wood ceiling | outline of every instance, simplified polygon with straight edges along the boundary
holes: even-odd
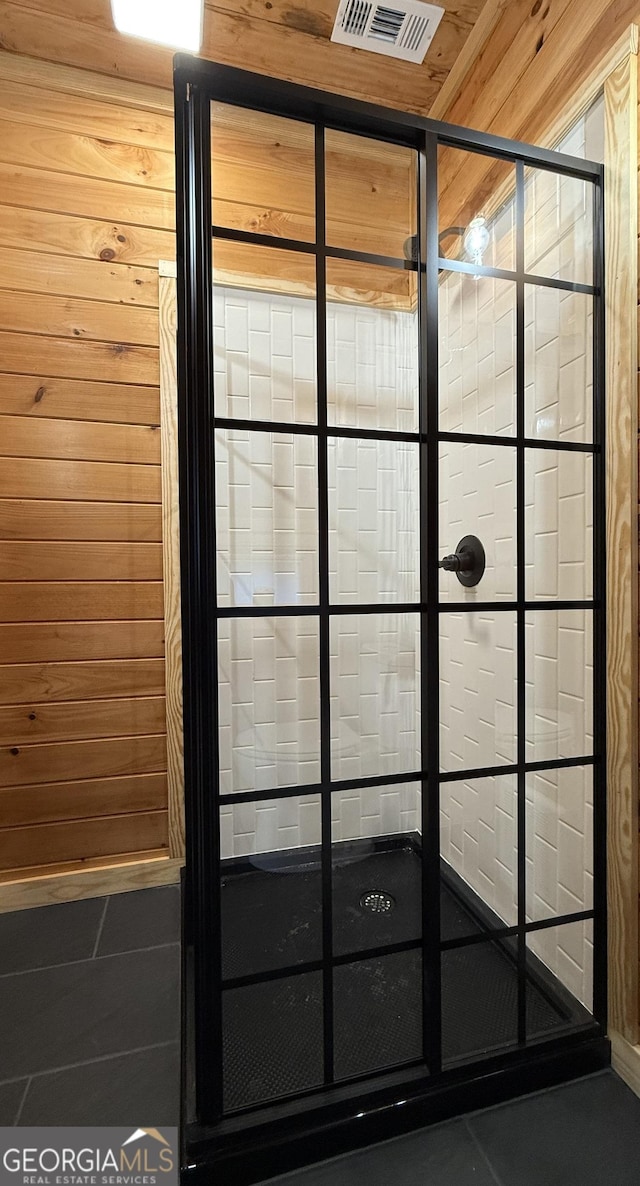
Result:
[[[390,106],[423,113],[429,110],[457,62],[464,63],[478,38],[483,38],[507,4],[504,0],[439,0],[446,10],[423,65],[392,60],[329,41],[339,0],[224,0],[216,4],[206,1],[203,55],[209,59]],[[171,86],[172,52],[118,34],[113,27],[109,0],[2,0],[0,7],[0,48],[162,87]]]

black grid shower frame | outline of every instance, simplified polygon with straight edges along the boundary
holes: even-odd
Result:
[[[222,1062],[211,1053],[222,1048],[221,1010],[222,990],[313,970],[323,971],[325,1081],[332,1082],[332,967],[411,948],[416,944],[402,944],[344,956],[333,956],[331,906],[331,794],[338,790],[418,781],[422,784],[423,842],[438,853],[438,784],[492,775],[518,775],[518,837],[524,838],[524,783],[527,772],[582,766],[594,767],[596,869],[604,869],[604,534],[597,530],[594,545],[594,599],[589,601],[527,601],[524,596],[523,471],[525,448],[588,452],[594,455],[594,524],[603,523],[602,277],[601,166],[541,150],[332,97],[269,80],[179,56],[176,77],[185,63],[190,75],[177,125],[181,243],[192,247],[179,261],[180,429],[186,448],[181,459],[182,571],[199,570],[200,583],[183,585],[183,621],[188,650],[195,638],[206,643],[185,658],[186,805],[188,826],[188,915],[196,965],[197,1111],[200,1122],[214,1122],[222,1113]],[[423,765],[418,771],[348,780],[330,778],[329,623],[334,614],[420,613],[423,654],[437,655],[440,613],[516,610],[518,618],[518,676],[524,675],[524,616],[527,611],[555,611],[565,608],[593,609],[595,621],[594,664],[595,697],[594,754],[568,759],[526,762],[524,744],[524,680],[518,679],[518,751],[516,764],[438,773],[437,729],[423,730]],[[419,603],[331,605],[328,586],[327,442],[332,437],[414,441],[420,446],[422,497],[437,490],[438,445],[443,440],[517,448],[518,587],[516,602],[438,603],[437,519],[421,510],[421,599]],[[312,425],[215,416],[213,407],[211,314],[212,260],[206,242],[214,237],[316,255],[318,354],[318,424]],[[213,427],[307,434],[318,438],[320,599],[317,606],[218,607],[215,570],[215,480],[212,472]],[[321,783],[211,796],[211,775],[219,787],[218,738],[207,722],[217,719],[217,623],[221,618],[311,616],[319,617],[321,702]],[[219,878],[219,809],[221,805],[320,793],[322,806],[323,961],[223,982],[221,972]],[[326,259],[338,258],[418,271],[420,330],[420,422],[417,434],[327,425],[326,366]],[[211,226],[209,101],[214,99],[316,124],[316,244]],[[515,280],[518,306],[517,425],[515,437],[438,432],[437,317],[438,272],[449,270]],[[406,145],[418,151],[422,218],[418,227],[419,255],[417,263],[327,246],[324,237],[324,127],[336,128]],[[594,444],[529,439],[524,436],[523,296],[525,283],[594,295]],[[439,143],[517,162],[518,245],[515,271],[468,265],[437,257],[436,156]],[[524,273],[523,181],[525,164],[582,178],[594,184],[597,232],[594,238],[594,285],[590,286]],[[423,859],[424,925],[421,946],[429,964],[425,971],[425,1001],[439,993],[439,951],[493,938],[517,936],[519,956],[519,1039],[526,1039],[525,975],[526,938],[529,933],[583,919],[595,918],[595,1019],[603,1027],[606,1015],[606,906],[604,878],[596,879],[593,910],[527,923],[521,894],[517,926],[442,944],[427,907],[434,880]],[[428,1059],[431,1071],[439,1071],[440,1054],[431,1032]],[[524,890],[524,845],[518,845],[518,890]],[[283,91],[300,97],[294,114]],[[423,664],[422,693],[428,682]]]

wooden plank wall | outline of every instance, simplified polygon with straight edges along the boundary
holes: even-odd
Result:
[[[98,892],[102,892],[104,862],[180,855],[182,831],[178,809],[168,818],[165,709],[159,369],[158,262],[175,259],[172,95],[168,92],[0,52],[0,738],[0,882],[95,866]],[[217,216],[232,226],[291,226],[301,217],[314,158],[294,145],[282,167],[282,128],[238,125],[219,121]],[[332,154],[336,211],[329,226],[339,242],[357,232],[399,254],[414,222],[410,206],[412,157],[408,151],[356,141]],[[395,307],[412,301],[408,274],[350,264],[331,269],[340,297]],[[305,284],[305,258],[272,251],[252,261],[258,286],[292,291]],[[231,246],[216,253],[217,279],[248,283],[247,249],[236,258]],[[252,180],[245,177],[247,158],[261,163]],[[123,871],[123,886],[135,884],[129,869]],[[357,171],[349,154],[358,150]]]
[[[2,881],[48,866],[60,871],[137,853],[154,856],[168,853],[165,726],[158,353],[158,259],[174,257],[173,138],[170,97],[118,82],[121,98],[84,96],[75,71],[30,69],[0,54],[0,691],[0,866]]]
[[[638,317],[637,321],[639,361],[640,363],[640,236],[638,242]],[[640,1031],[640,949],[638,953],[639,960],[637,985],[639,989],[636,1037],[637,1042]],[[636,654],[638,661],[638,667],[636,671],[637,685],[640,689],[640,619],[638,626],[639,636],[639,644]],[[636,1062],[635,1072],[636,1078],[634,1089],[640,1095],[640,1057]],[[638,222],[640,227],[640,141],[639,139],[638,156],[639,165],[638,178]],[[637,750],[639,745],[640,725],[640,703],[639,701],[635,740]],[[640,883],[640,833],[639,831],[637,850],[637,876]],[[638,418],[637,423],[640,430],[640,370],[638,376]],[[638,557],[640,563],[640,504],[638,510]],[[638,605],[640,608],[640,564],[639,562],[638,591]],[[640,472],[640,434],[638,440],[638,472]],[[639,95],[638,116],[638,131],[640,135],[640,97]],[[640,936],[640,896],[638,906],[639,919],[638,926],[638,932]],[[640,821],[640,803],[638,809],[638,817]]]

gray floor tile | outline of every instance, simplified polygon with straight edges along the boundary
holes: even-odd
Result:
[[[3,914],[0,915],[0,974],[22,971],[91,958],[104,908],[105,898],[94,898]]]
[[[134,952],[0,978],[0,1045],[3,1073],[7,1078],[60,1068],[105,1055],[125,1052],[177,1039],[179,992],[179,948],[173,945],[142,952]]]
[[[286,1186],[496,1186],[495,1180],[477,1146],[461,1121],[455,1121],[398,1138],[344,1157],[271,1180]]]
[[[27,1079],[23,1079],[7,1083],[0,1083],[0,1127],[7,1127],[11,1126],[15,1123],[19,1107],[24,1096]]]
[[[600,1186],[605,1182],[613,1186],[639,1186],[638,1153],[640,1149],[640,1100],[610,1071],[473,1116],[468,1121],[499,1179],[508,1186]]]
[[[179,1063],[178,1044],[134,1053],[84,1064],[65,1070],[32,1078],[20,1119],[20,1125],[111,1125],[116,1126],[140,1123],[156,1126],[177,1126],[179,1118]]]
[[[115,895],[110,898],[100,939],[98,955],[109,954],[179,942],[180,938],[180,887],[175,885]]]

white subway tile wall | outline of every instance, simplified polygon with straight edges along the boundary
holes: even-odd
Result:
[[[276,798],[255,803],[240,803],[222,806],[220,814],[221,848],[223,857],[257,856],[296,849],[302,846],[320,845],[321,839],[321,805],[320,796],[316,794],[297,798]]]
[[[384,836],[415,833],[421,831],[420,806],[421,802],[420,785],[416,783],[404,783],[337,792],[332,794],[332,843]]]
[[[507,927],[517,924],[517,782],[515,774],[444,784],[441,789],[441,812],[440,817],[441,851],[450,864],[502,920]]]
[[[516,286],[514,281],[467,275],[455,272],[442,272],[439,287],[439,366],[440,382],[439,421],[440,431],[515,435],[516,349]]]
[[[526,755],[528,762],[576,757],[593,754],[593,610],[561,610],[525,614],[526,723]]]
[[[418,432],[418,322],[417,313],[371,307],[356,307],[329,302],[327,306],[327,370],[328,422],[335,425]]]
[[[296,604],[318,604],[317,446],[315,438],[291,434],[233,430],[216,430],[217,573],[219,605],[226,606]]]
[[[225,287],[214,286],[214,390],[216,415],[238,418],[308,423],[316,420],[316,340],[315,305],[313,301]]]
[[[529,437],[582,442],[590,442],[592,438],[593,359],[593,300],[588,294],[563,291],[542,286],[525,285],[525,431]]]
[[[549,928],[536,932],[529,933],[527,937],[527,948],[535,957],[551,969],[565,987],[591,1011],[593,1004],[593,920],[586,920]],[[529,1037],[536,1036],[528,1030]]]
[[[486,567],[481,583],[470,590],[464,600],[473,601],[516,600],[516,451],[513,447],[442,441],[439,452],[439,539],[441,556],[454,552],[462,537],[473,533],[480,539],[485,549]],[[441,569],[439,585],[441,602],[461,600],[462,587],[453,573]]]
[[[347,438],[330,441],[328,453],[329,487],[329,542],[330,598],[333,603],[417,602],[419,598],[419,465],[418,445],[409,442],[357,440]]]
[[[526,451],[525,470],[525,593],[527,598],[549,600],[590,599],[593,595],[593,457],[586,453],[531,449]]]
[[[319,677],[319,644],[317,620],[313,617],[252,618],[219,621],[220,793],[263,791],[299,784],[318,783],[320,774]]]
[[[528,922],[587,910],[593,908],[593,770],[589,766],[531,773],[526,778],[527,841],[526,845],[527,891],[526,912]]]
[[[331,775],[338,780],[412,771],[420,767],[418,710],[420,695],[417,671],[417,655],[419,647],[419,614],[367,614],[332,617],[330,636],[331,658]]]
[[[516,729],[517,723],[516,662],[516,611],[498,612],[482,611],[477,613],[454,613],[441,615],[440,640],[440,757],[442,770],[451,771],[515,763],[517,755]]]

